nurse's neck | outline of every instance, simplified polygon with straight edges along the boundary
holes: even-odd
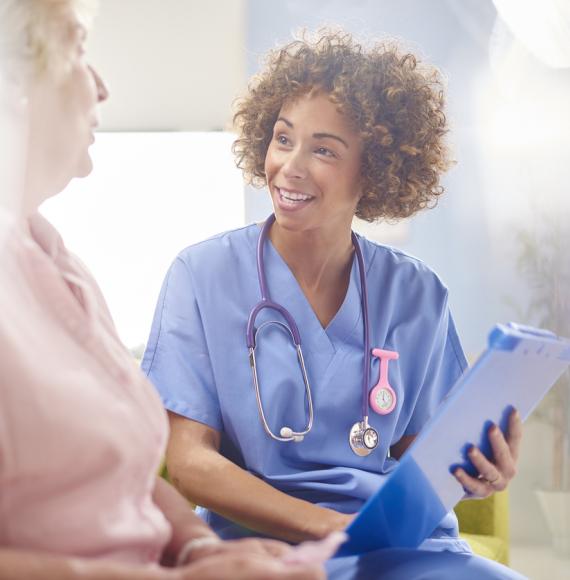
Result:
[[[343,228],[329,229],[321,228],[299,231],[281,226],[275,221],[269,233],[269,237],[275,248],[289,267],[305,293],[311,293],[328,294],[331,288],[336,289],[336,294],[340,290],[343,300],[348,283],[354,250],[352,242],[350,224]]]

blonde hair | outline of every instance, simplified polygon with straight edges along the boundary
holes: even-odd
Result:
[[[68,19],[66,15],[72,13],[87,25],[93,15],[97,0],[0,0],[0,67],[12,77],[16,75],[21,79],[32,77],[45,73],[57,74],[64,69],[68,61],[70,54],[65,41],[70,32],[66,30]]]

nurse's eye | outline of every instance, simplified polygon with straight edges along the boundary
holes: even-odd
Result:
[[[325,147],[319,147],[315,149],[316,154],[317,154],[322,156],[335,158],[336,154],[331,150]]]
[[[290,145],[290,141],[288,137],[286,135],[282,134],[278,134],[275,138],[276,142],[280,145],[285,146]]]
[[[82,59],[86,53],[87,32],[83,26],[78,26],[73,28],[71,32],[73,36],[73,41],[77,49],[78,56]]]

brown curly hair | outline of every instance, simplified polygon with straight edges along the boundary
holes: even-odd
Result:
[[[435,206],[444,188],[439,184],[440,175],[450,167],[449,153],[444,137],[448,131],[444,107],[443,79],[436,68],[419,63],[415,56],[402,50],[396,41],[386,41],[365,49],[346,32],[321,30],[314,41],[303,37],[269,53],[265,70],[253,79],[245,96],[237,101],[233,123],[239,135],[233,145],[237,166],[243,170],[246,180],[256,186],[266,185],[264,161],[273,133],[273,128],[283,104],[315,90],[322,90],[353,123],[363,142],[361,169],[363,193],[356,210],[357,216],[369,222],[379,218],[390,220],[408,217],[425,208]]]

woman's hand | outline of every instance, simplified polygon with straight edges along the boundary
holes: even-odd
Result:
[[[327,531],[322,535],[323,538],[334,532],[343,532],[350,524],[357,514],[347,514],[330,510],[329,518],[328,527]]]
[[[283,542],[275,540],[258,538],[246,538],[244,539],[221,541],[214,543],[209,543],[203,546],[195,548],[188,554],[188,558],[185,563],[193,563],[204,558],[222,555],[243,554],[253,554],[259,556],[278,558],[284,557],[292,548],[287,544]]]
[[[508,430],[506,438],[497,425],[493,425],[488,431],[488,435],[492,450],[494,461],[489,461],[475,445],[468,452],[468,457],[479,473],[479,477],[473,477],[469,475],[462,468],[458,468],[453,472],[456,478],[472,498],[485,498],[497,491],[505,490],[516,474],[516,467],[522,435],[522,422],[518,413],[515,409],[509,416]]]
[[[314,542],[305,542],[297,546],[293,547],[278,541],[262,539],[247,539],[231,541],[220,541],[216,543],[205,543],[201,551],[191,550],[192,558],[187,559],[189,563],[177,569],[176,580],[184,580],[197,577],[204,578],[237,579],[242,578],[250,580],[265,578],[280,578],[289,580],[304,579],[324,579],[323,563],[330,558],[347,538],[345,532],[335,532],[323,540]]]
[[[186,566],[178,568],[171,572],[171,580],[192,580],[198,578],[202,580],[265,580],[269,578],[279,580],[325,580],[325,574],[322,566],[309,564],[294,564],[286,563],[277,558],[259,553],[244,553],[237,550],[205,557]]]

